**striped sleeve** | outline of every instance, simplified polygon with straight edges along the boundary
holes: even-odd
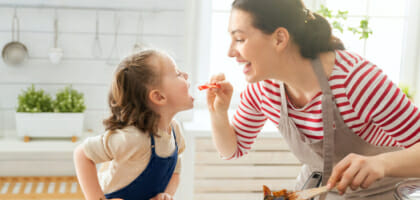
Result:
[[[247,153],[251,148],[251,146],[255,141],[259,132],[260,132],[265,123],[267,118],[261,111],[261,91],[259,85],[261,83],[256,83],[254,84],[249,84],[245,90],[241,94],[241,100],[236,112],[233,117],[232,122],[233,127],[237,137],[237,141],[238,147],[235,153],[230,157],[224,159],[235,159],[240,157]]]
[[[420,113],[418,109],[386,75],[377,67],[367,61],[365,61],[351,71],[345,83],[346,91],[349,101],[356,112],[359,118],[367,124],[372,123],[379,127],[383,131],[377,130],[371,130],[376,134],[382,134],[373,137],[382,138],[383,142],[376,145],[387,146],[390,140],[384,139],[391,137],[397,144],[407,148],[415,144],[420,141]]]

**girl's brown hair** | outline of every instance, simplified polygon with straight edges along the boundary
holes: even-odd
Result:
[[[127,126],[134,126],[143,132],[156,135],[158,127],[158,123],[160,118],[159,114],[152,110],[149,105],[148,98],[148,94],[150,90],[150,86],[156,85],[160,82],[160,78],[157,67],[150,64],[150,59],[160,54],[155,50],[146,50],[125,58],[118,66],[113,79],[109,96],[108,103],[112,115],[103,121],[106,130],[113,131],[117,129],[121,129]]]

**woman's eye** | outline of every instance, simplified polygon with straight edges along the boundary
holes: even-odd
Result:
[[[236,42],[243,42],[245,40],[240,39],[236,39]]]

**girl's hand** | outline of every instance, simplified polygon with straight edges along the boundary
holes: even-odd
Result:
[[[166,193],[159,193],[159,194],[149,200],[173,200],[173,198],[170,194]]]
[[[215,83],[221,87],[219,88],[210,88],[207,92],[207,100],[208,108],[210,112],[224,112],[228,110],[230,103],[233,91],[233,87],[230,83],[225,80],[225,75],[223,73],[212,76],[210,80],[210,83]]]
[[[353,190],[359,189],[359,187],[364,189],[369,187],[373,183],[381,178],[385,177],[385,163],[377,156],[363,156],[355,154],[349,154],[334,167],[332,174],[328,182],[329,187],[332,188],[336,186],[337,190],[343,195],[347,187],[349,187]]]

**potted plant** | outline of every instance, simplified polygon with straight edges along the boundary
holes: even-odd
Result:
[[[58,92],[55,99],[53,100],[50,95],[46,93],[42,89],[36,90],[34,84],[18,96],[18,106],[16,114],[16,127],[18,136],[23,137],[25,142],[27,142],[34,137],[71,137],[73,142],[77,141],[77,137],[80,137],[83,131],[84,111],[86,107],[84,103],[84,98],[83,94],[68,86]]]

